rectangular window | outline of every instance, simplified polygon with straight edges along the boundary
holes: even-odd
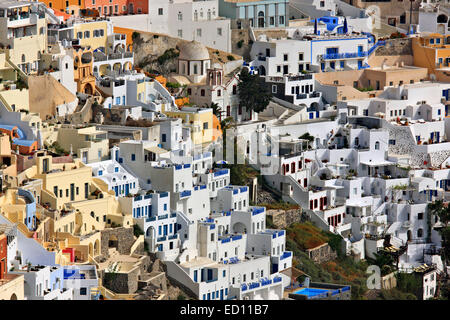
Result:
[[[181,38],[183,37],[183,32],[182,31],[184,30],[180,29],[178,31],[178,37]]]
[[[217,28],[217,34],[220,36],[222,36],[222,28]]]
[[[200,29],[197,29],[197,36],[200,37],[202,36],[202,29],[198,28]]]
[[[158,15],[163,15],[163,8],[158,8]]]
[[[89,194],[89,184],[87,183],[85,183],[85,199],[87,199]]]

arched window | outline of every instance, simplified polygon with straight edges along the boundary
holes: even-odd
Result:
[[[375,144],[375,150],[379,150],[380,149],[380,145],[379,141],[376,141]]]
[[[22,54],[21,60],[23,61],[21,62],[25,62],[26,60],[25,54]]]
[[[423,229],[419,228],[417,231],[417,237],[419,238],[423,237]]]
[[[194,12],[194,21],[197,21],[198,19],[198,13],[196,9]]]
[[[181,21],[182,21],[182,13],[180,12],[178,12],[178,20]]]

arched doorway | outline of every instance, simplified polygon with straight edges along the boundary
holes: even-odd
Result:
[[[97,239],[94,244],[94,255],[97,256],[100,254],[100,243],[98,239]]]
[[[11,296],[10,300],[18,300],[16,295],[14,292]]]
[[[258,14],[258,26],[259,28],[263,28],[264,26],[264,12],[262,11],[261,10]]]
[[[411,230],[408,230],[407,233],[407,240],[408,242],[412,240],[412,234]]]
[[[94,94],[93,93],[93,89],[91,84],[89,83],[85,85],[84,89],[84,93],[90,95]]]
[[[259,75],[263,76],[266,75],[266,71],[265,67],[261,65],[260,67],[259,65]]]
[[[246,226],[242,223],[240,222],[238,222],[234,224],[232,229],[234,233],[240,233],[240,234],[248,232],[247,231]]]
[[[118,249],[118,240],[117,236],[113,235],[112,234],[109,238],[108,245],[109,248],[114,248]]]
[[[126,71],[130,71],[132,68],[132,63],[130,62],[125,62],[123,66],[123,70]]]
[[[122,64],[120,63],[116,63],[113,65],[113,69],[115,73],[120,73],[122,70]]]

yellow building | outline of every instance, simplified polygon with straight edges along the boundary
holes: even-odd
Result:
[[[57,143],[67,152],[71,151],[75,154],[85,163],[101,161],[107,159],[109,154],[109,141],[107,138],[107,132],[98,130],[94,126],[77,128],[76,126],[68,125],[62,125],[58,130]]]
[[[79,40],[79,45],[82,47],[90,47],[94,51],[97,49],[103,49],[103,52],[106,52],[107,44],[107,39],[108,31],[107,33],[108,25],[108,21],[106,20],[90,21],[86,20],[80,23],[74,23],[73,28],[74,38]]]
[[[191,137],[193,144],[197,145],[210,143],[214,141],[213,128],[213,112],[211,108],[182,107],[182,109],[178,111],[163,111],[163,113],[172,118],[181,118],[184,124],[191,128]]]

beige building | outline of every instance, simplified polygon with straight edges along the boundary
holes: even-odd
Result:
[[[57,143],[67,152],[71,151],[79,157],[84,163],[88,163],[100,161],[107,159],[109,155],[109,144],[106,131],[97,130],[95,126],[87,127],[78,127],[70,125],[62,125],[58,130]]]
[[[0,41],[6,50],[7,57],[12,63],[20,68],[26,74],[38,72],[39,55],[47,49],[47,22],[43,8],[36,3],[21,1],[8,0],[0,2]]]
[[[94,232],[108,227],[117,226],[132,227],[133,223],[132,216],[123,214],[119,203],[115,198],[114,194],[102,180],[92,177],[92,171],[91,167],[85,166],[81,161],[77,160],[73,163],[52,163],[52,157],[44,155],[36,158],[36,165],[26,170],[26,175],[30,178],[42,180],[41,203],[48,208],[54,209],[51,214],[54,232],[64,232],[79,236],[90,234]]]
[[[390,86],[396,86],[420,82],[428,79],[428,70],[424,68],[412,66],[406,66],[400,63],[391,66],[387,66],[383,64],[379,67],[361,70],[355,70],[341,71],[322,73],[317,73],[315,79],[318,83],[318,87],[323,93],[326,100],[332,103],[343,100],[349,100],[370,98],[375,97],[382,93],[385,87]]]

